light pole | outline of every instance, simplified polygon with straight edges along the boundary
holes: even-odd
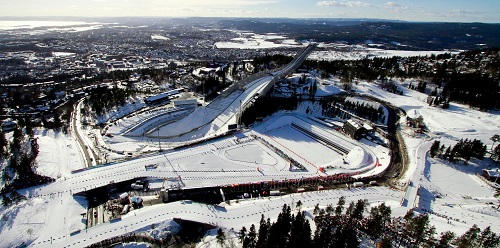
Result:
[[[240,107],[239,111],[240,109],[239,113],[240,112],[237,123],[238,123],[238,129],[241,125],[242,111],[242,100],[240,100]]]
[[[162,151],[161,146],[159,133],[160,129],[159,127],[157,130],[158,135],[157,135],[159,146],[159,152],[161,152]]]

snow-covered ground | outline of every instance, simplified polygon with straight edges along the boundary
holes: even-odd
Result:
[[[229,229],[237,229],[258,222],[261,214],[275,219],[284,203],[291,204],[300,200],[304,204],[302,208],[310,213],[316,203],[325,206],[330,203],[335,204],[340,196],[345,195],[348,201],[367,198],[372,205],[384,202],[392,207],[394,216],[401,216],[410,208],[432,212],[431,223],[440,232],[450,230],[460,235],[476,223],[481,229],[491,225],[493,231],[500,232],[500,212],[489,203],[498,204],[498,200],[493,197],[494,190],[481,180],[475,173],[486,167],[488,162],[473,160],[467,165],[453,164],[437,159],[429,159],[427,152],[434,139],[438,139],[446,145],[453,144],[461,138],[480,139],[489,146],[489,138],[500,131],[500,116],[498,112],[481,112],[453,102],[449,109],[430,107],[425,101],[426,95],[403,87],[403,95],[392,94],[382,89],[375,83],[361,82],[353,88],[359,93],[374,96],[401,108],[411,117],[422,116],[430,132],[418,135],[404,125],[404,116],[400,125],[409,159],[409,165],[400,183],[404,192],[383,187],[361,188],[346,190],[311,192],[272,198],[243,200],[222,208],[187,201],[156,205],[132,211],[117,222],[100,224],[85,230],[81,213],[87,209],[87,201],[72,194],[108,184],[110,180],[121,181],[143,176],[154,178],[180,178],[187,187],[196,187],[298,178],[319,175],[318,167],[333,165],[334,170],[326,170],[328,174],[371,168],[364,175],[379,173],[387,166],[390,160],[388,149],[364,139],[359,142],[344,137],[310,117],[320,117],[321,110],[318,103],[305,103],[300,105],[295,114],[281,113],[268,118],[250,130],[196,146],[100,167],[78,173],[70,174],[71,170],[81,168],[83,161],[74,139],[61,133],[50,131],[37,130],[40,147],[38,162],[38,171],[43,174],[58,178],[55,183],[19,191],[24,195],[32,197],[16,206],[0,208],[1,219],[0,226],[0,247],[13,247],[23,242],[38,247],[85,246],[101,240],[134,231],[147,229],[152,224],[170,220],[175,217],[211,223]],[[229,122],[239,104],[240,94],[230,98],[237,105],[229,104],[230,108],[213,110],[215,121],[205,126],[211,130]],[[293,123],[335,142],[348,149],[347,154],[341,154],[323,145],[292,127]],[[304,165],[308,171],[290,171],[288,162],[267,146],[251,136],[256,135]],[[111,139],[115,146],[126,147],[129,143]],[[336,88],[337,79],[328,79],[329,84],[322,85]],[[157,169],[146,169],[144,165],[157,164]],[[241,98],[246,101],[253,96],[253,92]],[[83,231],[73,235],[69,234],[79,228]],[[373,168],[377,162],[383,166]],[[93,144],[88,138],[85,144]]]
[[[325,208],[328,204],[336,204],[341,196],[345,196],[347,202],[363,199],[367,199],[370,204],[375,204],[386,200],[393,208],[393,212],[398,215],[406,213],[406,208],[396,207],[400,197],[400,193],[384,187],[377,188],[357,188],[349,190],[340,190],[309,192],[276,197],[270,197],[241,200],[237,203],[235,201],[223,208],[211,205],[201,204],[190,201],[181,201],[147,207],[131,211],[116,222],[97,225],[82,231],[76,235],[68,236],[61,232],[55,233],[49,227],[44,230],[41,237],[33,243],[33,247],[52,247],[56,246],[77,247],[86,246],[99,241],[126,233],[136,231],[160,222],[177,218],[209,223],[230,229],[238,230],[243,226],[247,227],[258,222],[262,213],[275,221],[284,203],[293,206],[300,200],[303,204],[301,209],[307,211],[309,219],[313,218],[312,212],[316,203]]]
[[[354,60],[377,57],[389,57],[398,56],[402,57],[419,56],[428,56],[432,54],[436,55],[445,53],[449,52],[454,53],[458,53],[455,51],[419,51],[397,50],[388,50],[370,47],[368,47],[365,45],[353,45],[334,43],[320,43],[318,47],[321,48],[316,51],[312,52],[308,59],[313,60]]]
[[[304,46],[307,44],[300,43],[281,35],[272,34],[272,33],[263,35],[247,32],[242,32],[234,31],[241,37],[234,38],[230,41],[218,42],[215,43],[215,46],[220,49],[228,48],[237,49],[263,49],[268,48],[291,47],[297,47]]]
[[[298,161],[302,161],[306,166],[312,166],[309,170],[322,168],[329,166],[334,168],[334,170],[327,170],[328,173],[351,172],[356,171],[359,169],[365,170],[367,167],[374,166],[377,157],[371,148],[348,138],[336,131],[308,123],[310,120],[291,115],[275,115],[263,124],[255,128],[255,132],[262,132],[264,139],[275,146],[280,148],[285,151],[289,151],[289,156],[294,158]],[[335,142],[338,145],[348,150],[348,153],[343,153],[321,144],[315,140],[292,126],[292,124],[297,125],[312,132]]]
[[[71,170],[76,170],[85,167],[84,160],[80,151],[76,139],[60,131],[41,129],[37,129],[35,132],[35,136],[38,140],[39,147],[39,154],[37,160],[37,171],[39,174],[55,178],[65,177],[71,174]]]
[[[500,212],[496,207],[498,200],[493,196],[494,190],[477,175],[484,168],[489,168],[493,162],[487,160],[481,161],[474,159],[464,166],[462,162],[452,163],[435,158],[431,159],[427,153],[434,139],[440,140],[443,145],[454,145],[459,139],[479,139],[489,147],[492,142],[488,139],[500,131],[500,114],[494,111],[482,112],[457,103],[450,103],[450,109],[443,109],[429,106],[425,101],[427,95],[403,87],[403,95],[392,94],[382,89],[375,83],[362,82],[354,88],[360,93],[371,95],[389,102],[402,109],[412,118],[422,115],[423,119],[429,130],[427,134],[417,134],[405,125],[405,118],[403,117],[400,125],[409,159],[409,166],[401,181],[402,186],[406,186],[406,193],[402,201],[403,205],[431,212],[431,224],[435,226],[438,233],[450,230],[460,235],[466,231],[474,224],[478,225],[482,229],[490,225],[496,232],[500,232],[499,220]]]
[[[312,52],[308,59],[313,60],[354,60],[377,57],[389,57],[398,56],[402,57],[419,56],[428,56],[432,54],[436,55],[449,52],[454,53],[458,53],[455,51],[418,51],[404,50],[404,47],[398,50],[390,50],[375,48],[376,44],[357,44],[353,45],[338,43],[318,43],[319,50]],[[260,49],[283,48],[293,48],[305,46],[309,42],[299,42],[282,35],[272,34],[258,34],[250,32],[233,31],[240,36],[227,41],[216,42],[215,46],[220,49]]]
[[[118,182],[139,177],[166,178],[181,178],[186,187],[195,187],[212,186],[237,183],[245,183],[307,177],[319,175],[318,167],[327,165],[334,167],[325,172],[330,175],[345,172],[364,171],[373,168],[378,161],[386,167],[389,162],[387,155],[387,149],[381,147],[376,149],[343,137],[334,130],[328,130],[320,126],[315,122],[305,117],[290,115],[276,115],[269,125],[261,125],[256,129],[219,139],[189,148],[170,151],[157,155],[139,158],[119,163],[99,167],[65,176],[53,183],[40,188],[28,189],[29,195],[47,195],[55,193],[68,192],[76,193],[106,185],[112,180]],[[290,127],[291,122],[335,142],[346,149],[347,153],[343,154],[331,149]],[[303,171],[297,171],[289,170],[289,163],[269,147],[252,137],[254,135],[271,143],[285,154],[305,166],[307,170]],[[316,150],[322,151],[321,156],[316,157],[305,150],[301,141],[307,141],[307,147]],[[157,169],[148,169],[145,165],[158,164]],[[279,133],[270,131],[282,129]],[[346,165],[341,161],[345,157]],[[330,153],[331,160],[327,159]],[[246,156],[240,157],[244,152]]]

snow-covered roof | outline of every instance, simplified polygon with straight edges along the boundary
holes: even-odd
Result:
[[[358,129],[362,127],[360,124],[355,121],[351,119],[347,120],[347,122],[348,123],[354,127]]]
[[[179,89],[175,89],[177,90],[173,90],[166,92],[153,96],[146,98],[145,101],[150,102],[156,101],[170,96],[175,94],[179,93]]]

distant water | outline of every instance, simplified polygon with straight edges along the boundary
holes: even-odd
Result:
[[[63,27],[72,26],[87,25],[98,24],[96,23],[82,22],[60,21],[0,21],[0,30],[4,30],[25,29],[29,29],[41,27]]]

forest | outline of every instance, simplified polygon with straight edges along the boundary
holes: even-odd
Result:
[[[476,139],[472,140],[466,139],[462,139],[458,142],[452,146],[451,145],[446,147],[443,143],[442,145],[439,140],[434,141],[430,148],[429,152],[432,158],[437,157],[445,159],[451,162],[454,162],[461,158],[465,164],[472,159],[470,158],[475,158],[480,160],[484,159],[487,152],[487,147],[481,141]],[[498,134],[491,137],[490,139],[494,142],[490,150],[490,158],[494,160],[499,161],[500,155],[500,144],[494,147],[494,143],[500,141]]]
[[[299,200],[294,206],[284,205],[275,222],[271,222],[270,218],[266,218],[262,215],[258,229],[253,223],[249,228],[243,227],[238,232],[238,240],[244,248],[261,248],[270,247],[275,248],[316,247],[347,248],[358,247],[362,244],[375,244],[379,247],[435,247],[439,248],[456,247],[462,248],[475,247],[492,248],[500,246],[500,236],[490,230],[490,226],[482,230],[475,225],[462,235],[458,236],[449,230],[437,236],[435,227],[430,224],[428,213],[419,213],[412,209],[407,212],[403,217],[391,217],[391,208],[383,203],[377,206],[371,207],[367,214],[368,202],[364,200],[353,201],[345,208],[346,201],[344,197],[340,197],[336,206],[330,205],[323,209],[316,205],[313,212],[316,229],[312,234],[310,223],[307,219],[308,214],[302,210],[302,204]],[[224,244],[225,235],[219,230],[216,238],[219,244]]]
[[[1,190],[3,205],[9,205],[13,202],[17,202],[23,198],[16,190],[47,183],[55,181],[53,178],[42,176],[36,173],[36,159],[39,153],[39,145],[33,129],[33,125],[29,118],[25,118],[13,132],[12,139],[10,140],[6,138],[5,133],[0,131],[0,161],[7,161],[5,168],[3,168],[1,181],[2,180],[5,185]],[[6,195],[10,192],[10,197]]]
[[[359,60],[338,60],[334,61],[318,60],[307,60],[303,63],[303,67],[323,71],[322,78],[333,76],[341,78],[341,82],[348,85],[355,83],[359,80],[365,80],[369,82],[380,81],[389,91],[397,93],[399,91],[390,85],[393,79],[417,79],[421,81],[414,89],[431,95],[439,95],[447,100],[467,104],[471,107],[475,107],[484,110],[498,108],[500,96],[500,50],[493,48],[480,50],[468,51],[457,54],[446,53],[444,54],[427,56],[379,58],[367,58]],[[255,57],[253,63],[256,68],[270,68],[273,64],[277,67],[285,64],[288,60],[281,55]]]

